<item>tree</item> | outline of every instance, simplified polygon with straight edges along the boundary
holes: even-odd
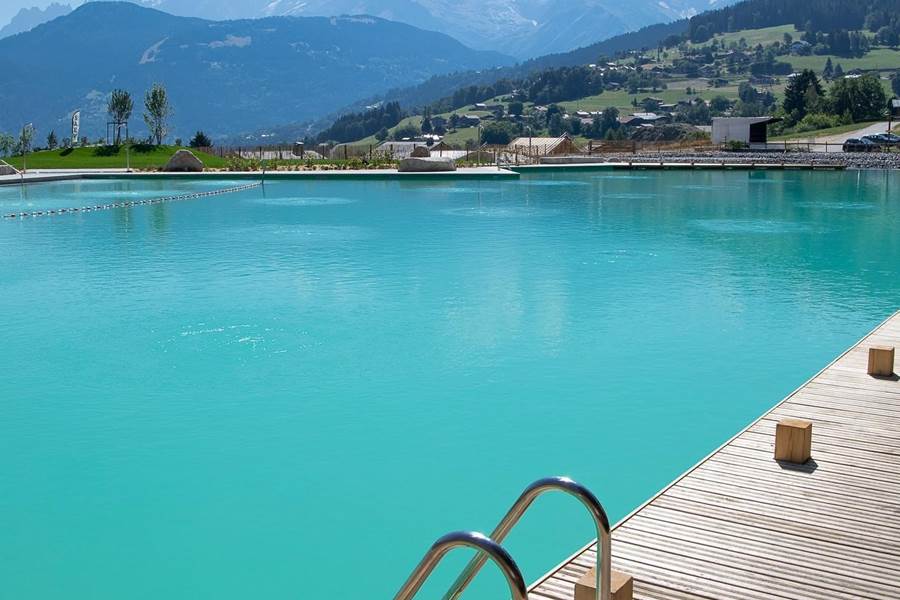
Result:
[[[392,138],[397,141],[402,140],[405,138],[414,138],[419,136],[421,132],[419,128],[410,122],[409,124],[400,126],[394,129]]]
[[[825,64],[823,71],[823,76],[826,80],[830,80],[833,76],[834,71],[832,61],[830,57],[828,57]]]
[[[0,133],[0,156],[6,156],[14,150],[16,142],[14,137],[8,134],[4,133]]]
[[[849,112],[854,122],[880,119],[887,104],[887,98],[879,79],[872,75],[865,75],[854,79],[842,79],[834,83],[830,90],[829,97],[832,113],[840,115]]]
[[[835,65],[833,74],[833,78],[836,79],[842,78],[844,76],[844,72],[841,64],[839,63]]]
[[[560,113],[554,113],[551,117],[548,122],[548,132],[550,136],[555,137],[561,136],[565,129],[562,117]]]
[[[421,131],[424,133],[429,134],[433,133],[433,125],[430,116],[426,114],[423,118],[421,125]]]
[[[115,89],[111,93],[107,108],[109,116],[116,126],[115,145],[119,145],[121,141],[121,126],[127,123],[131,116],[133,111],[133,100],[129,92],[121,89]]]
[[[481,132],[481,142],[485,144],[498,145],[508,145],[517,134],[514,127],[510,122],[493,122],[484,126]]]
[[[50,130],[52,131],[48,134],[47,141],[47,147],[51,150],[55,150],[58,146],[58,140],[54,130]]]
[[[823,94],[823,89],[815,73],[810,69],[806,69],[791,78],[785,90],[785,95],[783,103],[783,109],[789,116],[790,124],[795,123],[804,117],[811,110],[815,110],[811,103],[816,102]]]
[[[189,146],[193,148],[208,148],[213,146],[213,142],[202,130],[198,130],[194,136],[189,142]]]
[[[33,139],[34,139],[35,131],[33,124],[28,124],[22,128],[19,137],[17,150],[19,154],[24,155],[31,151]]]
[[[892,75],[890,80],[891,82],[891,88],[894,94],[900,96],[900,71],[897,71]]]
[[[520,101],[514,101],[509,103],[508,107],[508,111],[510,115],[519,116],[523,114],[524,108],[524,104]]]
[[[145,100],[145,111],[143,115],[144,120],[150,132],[152,140],[158,145],[162,145],[163,141],[168,133],[168,121],[171,116],[172,111],[168,99],[166,90],[160,83],[154,83],[150,90],[146,93]]]
[[[380,130],[375,133],[375,138],[380,142],[382,142],[388,138],[390,134],[388,129],[386,127],[382,127]]]
[[[725,112],[732,107],[730,101],[726,96],[718,95],[711,99],[709,107],[712,112],[720,114]]]

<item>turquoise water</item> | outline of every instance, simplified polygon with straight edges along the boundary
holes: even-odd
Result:
[[[199,200],[48,218],[0,221],[0,325],[0,597],[14,599],[391,598],[430,542],[453,528],[490,530],[524,485],[541,476],[566,473],[594,489],[616,521],[794,388],[900,305],[900,173],[623,173],[593,172],[526,176],[516,181],[338,181],[268,182],[264,188]],[[589,521],[568,498],[547,497],[506,544],[532,581],[591,536]],[[0,211],[92,204],[230,185],[234,182],[85,181],[0,190]],[[497,597],[499,577],[487,571],[469,598]],[[464,556],[437,573],[445,584]]]

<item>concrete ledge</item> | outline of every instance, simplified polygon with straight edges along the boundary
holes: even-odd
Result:
[[[170,173],[153,171],[129,172],[123,170],[33,170],[23,175],[0,176],[0,186],[60,181],[75,180],[182,179],[211,180],[221,179],[258,181],[264,178],[260,171],[205,171],[201,173]],[[519,174],[512,170],[493,167],[475,167],[471,168],[459,168],[454,171],[400,172],[395,169],[373,169],[317,171],[287,171],[267,172],[264,177],[265,181],[307,179],[340,179],[379,180],[427,178],[481,179],[518,178]]]

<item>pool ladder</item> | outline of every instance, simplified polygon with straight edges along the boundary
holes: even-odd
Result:
[[[434,543],[396,595],[394,600],[411,600],[446,554],[455,547],[468,547],[476,550],[476,556],[469,562],[444,596],[442,600],[457,600],[485,564],[489,558],[499,567],[509,586],[512,600],[527,600],[527,589],[521,572],[509,553],[500,545],[528,509],[538,497],[549,491],[558,491],[566,493],[578,499],[591,515],[596,529],[598,548],[596,555],[596,600],[609,600],[611,583],[611,538],[609,521],[601,504],[589,489],[566,477],[551,477],[538,480],[527,487],[508,511],[489,537],[477,532],[453,532],[442,537]]]

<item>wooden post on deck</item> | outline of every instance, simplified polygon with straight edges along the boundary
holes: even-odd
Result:
[[[878,377],[890,377],[894,373],[895,348],[886,346],[873,346],[869,348],[867,374]]]
[[[629,575],[615,570],[611,570],[611,581],[610,600],[633,600],[633,578]],[[596,566],[584,574],[575,584],[575,589],[574,600],[596,600]]]
[[[805,419],[782,419],[776,426],[775,455],[776,460],[799,464],[807,463],[811,456],[812,423]]]

